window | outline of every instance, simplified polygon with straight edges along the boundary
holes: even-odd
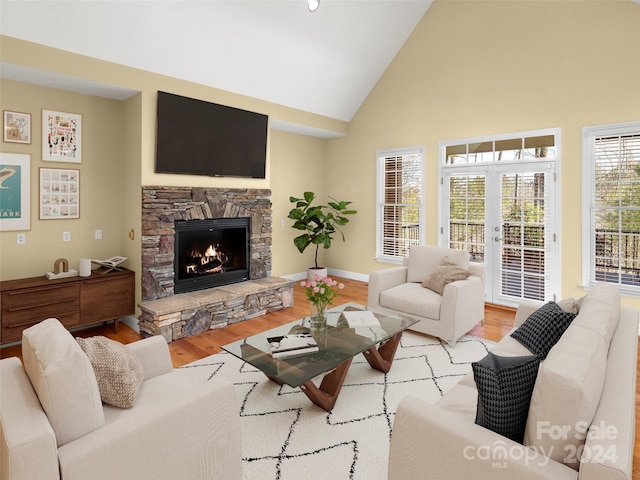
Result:
[[[423,205],[423,165],[424,147],[415,147],[406,149],[386,150],[377,152],[377,189],[376,256],[377,260],[400,264],[407,254],[411,245],[418,245],[423,243],[424,210]]]
[[[640,123],[623,124],[583,128],[583,226],[583,283],[588,286],[601,281],[615,284],[626,294],[640,297]]]

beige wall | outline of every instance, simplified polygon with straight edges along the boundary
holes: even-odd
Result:
[[[32,128],[32,141],[30,145],[11,143],[2,143],[1,152],[29,154],[31,159],[31,209],[31,229],[25,232],[8,231],[0,233],[0,275],[1,280],[43,275],[48,271],[53,271],[53,264],[57,258],[67,258],[70,268],[79,269],[79,259],[83,257],[104,258],[123,253],[124,241],[122,218],[124,204],[123,187],[128,181],[123,152],[123,108],[121,102],[16,82],[4,80],[0,82],[1,95],[0,104],[3,110],[12,110],[31,114]],[[80,219],[39,220],[39,168],[77,168],[80,172]],[[41,136],[42,108],[82,114],[82,163],[43,162]],[[26,244],[16,245],[16,233],[26,233]],[[94,240],[95,229],[102,229],[103,240]],[[63,242],[63,231],[71,231],[71,242]]]
[[[318,199],[323,202],[328,201],[323,192],[327,172],[325,166],[325,140],[279,131],[271,131],[270,144],[272,176],[271,180],[273,211],[273,243],[272,247],[273,263],[272,275],[279,276],[305,272],[308,267],[313,265],[315,249],[308,247],[302,255],[293,244],[293,239],[303,232],[291,228],[293,221],[287,218],[289,210],[294,206],[288,199],[292,196],[300,199],[306,191],[312,191],[318,194]],[[324,248],[319,250],[319,261],[324,258]]]
[[[354,248],[332,250],[327,257],[328,265],[350,271],[365,272],[389,266],[375,261],[375,152],[379,149],[419,145],[426,146],[426,238],[429,243],[437,243],[438,208],[438,141],[557,127],[561,127],[561,224],[560,239],[562,296],[583,295],[581,283],[581,128],[587,126],[640,120],[640,5],[625,1],[553,1],[545,2],[435,1],[350,124],[350,136],[329,141],[327,160],[335,188],[358,200],[359,215],[348,243]],[[625,299],[625,303],[640,306],[639,300]]]

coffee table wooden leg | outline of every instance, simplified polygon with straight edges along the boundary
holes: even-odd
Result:
[[[394,357],[402,335],[401,331],[376,348],[375,346],[370,348],[364,352],[364,356],[372,368],[380,371],[386,373],[390,370]]]
[[[352,361],[350,358],[325,375],[319,387],[316,386],[312,381],[308,381],[300,386],[302,391],[313,403],[327,411],[331,411],[335,404],[339,393],[343,384]]]

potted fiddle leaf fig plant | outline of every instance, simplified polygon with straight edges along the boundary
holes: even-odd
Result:
[[[295,208],[290,210],[288,217],[294,221],[292,228],[305,232],[294,238],[294,246],[302,253],[311,245],[315,245],[315,254],[314,267],[310,267],[308,271],[308,280],[313,280],[316,273],[326,277],[326,267],[318,267],[318,250],[321,245],[326,249],[330,249],[335,234],[339,233],[344,242],[346,238],[340,228],[349,222],[348,215],[353,215],[358,212],[349,208],[350,201],[337,201],[331,197],[327,205],[313,203],[316,198],[315,192],[304,192],[303,198],[290,197],[290,202],[295,204]]]

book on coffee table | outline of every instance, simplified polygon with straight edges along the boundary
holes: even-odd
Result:
[[[319,349],[317,343],[311,334],[307,333],[301,334],[291,334],[267,338],[272,356],[275,358],[282,358],[305,354],[317,352]]]
[[[345,322],[349,328],[369,328],[380,327],[380,322],[372,312],[368,310],[344,310],[341,314],[338,325],[338,326],[344,326]]]

